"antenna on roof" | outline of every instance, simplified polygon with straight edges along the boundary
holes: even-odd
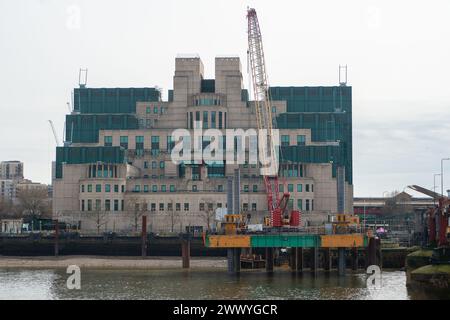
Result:
[[[339,85],[342,86],[346,86],[347,84],[347,65],[339,65]]]
[[[85,88],[87,84],[87,79],[88,71],[87,67],[86,69],[81,69],[80,67],[79,72],[79,87],[81,88]]]

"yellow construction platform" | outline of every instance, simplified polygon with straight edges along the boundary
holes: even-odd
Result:
[[[208,241],[208,246],[214,248],[249,248],[251,245],[251,237],[248,235],[212,235],[207,237]]]
[[[337,234],[332,235],[321,235],[321,247],[328,248],[340,248],[365,247],[365,238],[363,234],[343,234],[341,235]]]

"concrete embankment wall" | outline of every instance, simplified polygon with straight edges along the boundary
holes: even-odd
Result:
[[[141,256],[141,237],[82,237],[71,239],[59,239],[59,255],[90,255],[113,256]],[[50,237],[0,237],[0,255],[9,256],[50,256],[54,255],[54,238]],[[148,237],[147,256],[181,256],[181,242],[179,238],[175,237]],[[226,250],[222,250],[212,249],[204,247],[203,242],[201,238],[193,238],[191,241],[191,256],[226,256]]]

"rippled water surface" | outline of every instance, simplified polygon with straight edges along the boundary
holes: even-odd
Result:
[[[315,278],[308,273],[301,275],[295,276],[287,271],[279,271],[270,276],[261,271],[242,272],[240,276],[232,276],[221,270],[154,270],[150,271],[136,270],[81,270],[81,290],[67,290],[66,282],[69,275],[63,269],[49,270],[45,269],[37,270],[0,269],[0,299],[347,299],[355,299],[370,300],[377,299],[402,300],[420,298],[407,290],[405,273],[400,271],[383,271],[381,288],[375,289],[366,287],[366,275],[349,273],[343,278],[334,273],[328,274],[321,273]]]

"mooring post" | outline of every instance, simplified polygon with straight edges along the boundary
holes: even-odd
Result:
[[[377,260],[376,244],[376,240],[374,237],[370,237],[372,238],[369,238],[369,243],[366,252],[366,256],[367,260],[366,267],[373,265],[377,265]]]
[[[190,241],[189,234],[186,234],[184,238],[182,235],[181,245],[182,253],[182,268],[190,268]]]
[[[55,232],[54,249],[54,255],[57,257],[59,254],[59,223],[57,218],[55,221],[54,219],[55,227]]]
[[[326,248],[323,250],[324,256],[324,265],[323,267],[325,271],[330,271],[332,268],[332,261],[331,250],[330,248]]]
[[[241,248],[235,248],[233,249],[234,253],[234,272],[237,273],[235,274],[240,273],[241,263],[240,258],[241,260]]]
[[[295,248],[296,254],[296,264],[297,272],[301,273],[303,272],[304,262],[304,252],[303,247],[297,247],[299,248]]]
[[[357,247],[353,247],[352,250],[352,269],[353,271],[357,271],[359,266],[358,255],[358,249]]]
[[[146,257],[147,255],[147,217],[148,216],[144,215],[142,217],[142,224],[141,241],[142,239],[141,246],[141,251],[142,257]]]
[[[289,256],[290,258],[290,267],[292,272],[297,272],[297,248],[292,248],[291,247]]]
[[[338,248],[338,273],[340,276],[344,276],[345,275],[346,267],[346,256],[345,258],[346,249],[344,248]]]
[[[266,272],[271,273],[273,272],[274,266],[274,259],[273,248],[266,248],[266,258],[265,256],[266,262]]]
[[[318,256],[319,252],[318,247],[312,247],[310,253],[310,264],[311,272],[315,275],[317,274],[318,268]]]

